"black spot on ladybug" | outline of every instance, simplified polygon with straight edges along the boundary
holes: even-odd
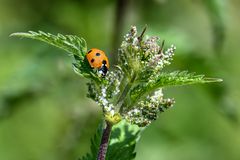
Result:
[[[91,63],[92,63],[96,60],[93,59],[91,59]]]
[[[96,53],[96,56],[100,56],[100,53]]]
[[[90,51],[89,49],[88,54],[93,51],[91,49]]]
[[[104,60],[103,59],[102,64],[107,64],[107,62],[108,61]]]

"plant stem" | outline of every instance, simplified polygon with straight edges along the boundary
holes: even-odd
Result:
[[[136,77],[137,76],[135,72],[134,72],[131,79],[127,85],[125,87],[117,102],[117,106],[118,104],[120,106],[119,111],[120,113],[122,109],[122,107],[123,101],[128,93],[132,86],[134,81],[135,81]]]
[[[103,131],[101,142],[99,149],[97,160],[105,160],[106,155],[108,146],[108,142],[109,142],[110,135],[112,128],[112,124],[111,124],[107,122],[106,123],[106,127]]]
[[[112,42],[112,53],[117,53],[118,49],[118,44],[119,46],[122,30],[123,28],[126,15],[126,11],[127,11],[129,5],[129,1],[127,0],[117,0],[116,5],[115,19],[114,26],[113,37]],[[117,64],[117,58],[114,58],[112,63],[115,64]],[[114,57],[117,57],[117,55],[114,55]]]

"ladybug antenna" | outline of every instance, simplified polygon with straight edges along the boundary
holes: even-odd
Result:
[[[146,24],[141,34],[138,38],[139,42],[141,42],[143,38],[145,32],[147,28],[147,26]]]
[[[163,40],[159,51],[159,54],[161,54],[163,50],[165,42],[165,40]]]

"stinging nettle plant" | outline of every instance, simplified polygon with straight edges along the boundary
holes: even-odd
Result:
[[[164,41],[161,41],[157,36],[145,38],[146,26],[140,34],[137,33],[137,28],[133,25],[130,30],[125,36],[119,49],[118,58],[118,65],[112,66],[106,76],[102,77],[96,69],[92,69],[87,61],[86,56],[88,50],[86,41],[78,36],[70,35],[65,36],[61,34],[53,35],[49,33],[45,33],[41,31],[37,32],[30,31],[26,33],[14,33],[10,36],[26,37],[42,41],[64,50],[69,53],[73,60],[73,70],[79,75],[88,79],[88,92],[87,96],[93,100],[102,108],[105,124],[101,124],[91,142],[91,152],[79,160],[102,160],[106,159],[123,160],[130,160],[135,158],[136,154],[134,150],[135,145],[139,138],[141,129],[145,128],[158,118],[158,114],[171,107],[175,102],[173,98],[165,98],[163,92],[163,88],[170,86],[176,86],[203,83],[216,82],[222,81],[221,79],[211,78],[206,78],[202,75],[197,75],[184,71],[164,72],[163,68],[171,63],[176,47],[172,44],[168,49],[164,49]]]

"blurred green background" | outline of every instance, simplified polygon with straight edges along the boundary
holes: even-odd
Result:
[[[89,48],[96,47],[106,51],[110,58],[112,64],[116,63],[117,49],[123,36],[127,32],[131,25],[137,25],[140,31],[147,23],[148,27],[147,35],[157,35],[166,40],[166,47],[174,43],[177,47],[176,55],[172,64],[166,70],[187,70],[213,77],[219,77],[224,79],[223,83],[171,88],[165,90],[165,97],[174,97],[176,101],[175,107],[160,115],[159,119],[144,131],[141,139],[137,146],[137,160],[233,160],[240,160],[240,99],[239,43],[240,39],[240,1],[234,0],[100,0],[0,0],[0,160],[75,160],[89,151],[90,139],[101,119],[101,111],[94,102],[86,98],[87,89],[85,80],[74,73],[71,67],[71,60],[63,51],[36,41],[9,37],[11,33],[19,31],[40,30],[52,33],[74,34],[84,37],[88,43]]]

